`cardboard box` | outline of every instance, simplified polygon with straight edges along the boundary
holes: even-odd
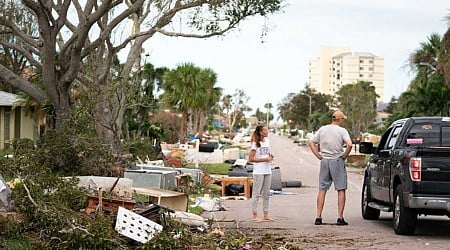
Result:
[[[139,194],[147,195],[149,198],[149,202],[166,207],[172,209],[176,211],[187,211],[188,205],[188,198],[187,194],[173,191],[155,188],[147,187],[133,187],[134,191]]]

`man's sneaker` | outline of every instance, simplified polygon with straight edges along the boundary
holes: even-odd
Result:
[[[315,221],[315,225],[322,225],[322,218],[316,218]]]
[[[340,226],[344,226],[349,224],[343,219],[345,218],[338,218],[336,224],[336,225]]]

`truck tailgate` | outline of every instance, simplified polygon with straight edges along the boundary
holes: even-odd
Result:
[[[450,195],[450,150],[444,151],[434,152],[426,156],[422,156],[422,176],[420,186],[421,193],[444,194]]]

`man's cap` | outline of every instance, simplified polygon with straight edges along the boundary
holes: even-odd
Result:
[[[333,119],[345,119],[346,121],[347,117],[348,116],[345,116],[341,111],[335,111],[332,116]]]

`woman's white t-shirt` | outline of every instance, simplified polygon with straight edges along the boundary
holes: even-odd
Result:
[[[264,141],[260,142],[261,146],[259,147],[256,146],[256,142],[251,142],[251,145],[250,150],[254,150],[256,151],[255,158],[264,158],[269,157],[269,153],[270,153],[269,149],[270,143],[269,139],[266,137]],[[271,168],[269,162],[253,162],[253,175],[258,174],[270,174],[272,173]]]

